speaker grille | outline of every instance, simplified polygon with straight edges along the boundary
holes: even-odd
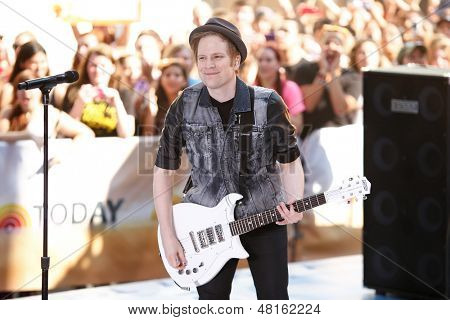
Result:
[[[381,72],[364,72],[364,173],[372,183],[372,193],[364,203],[364,225],[363,236],[365,244],[363,248],[364,262],[364,284],[372,288],[421,296],[441,298],[449,296],[449,240],[448,231],[450,222],[448,208],[449,195],[448,186],[450,179],[448,175],[449,125],[449,76],[433,76],[385,71]]]

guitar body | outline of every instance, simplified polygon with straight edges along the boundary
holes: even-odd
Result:
[[[185,252],[187,262],[187,266],[181,271],[172,267],[167,260],[162,243],[160,229],[158,226],[158,242],[162,260],[165,267],[171,278],[183,289],[189,290],[206,283],[216,276],[229,259],[234,258],[243,259],[249,256],[241,244],[239,236],[232,236],[229,223],[234,221],[234,209],[237,201],[243,197],[240,194],[232,193],[223,198],[216,207],[210,208],[195,204],[189,203],[181,203],[173,206],[173,217],[176,234]]]

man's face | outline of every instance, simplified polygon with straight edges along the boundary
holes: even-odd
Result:
[[[405,58],[405,64],[412,63],[420,65],[425,65],[426,63],[426,53],[425,53],[418,48],[416,48],[406,57]]]
[[[322,49],[325,54],[328,63],[331,63],[336,59],[340,58],[340,56],[343,51],[343,44],[341,39],[334,33],[327,33],[323,35],[322,44],[321,42]]]
[[[229,54],[227,42],[218,36],[210,35],[200,39],[197,52],[197,64],[200,78],[205,85],[210,89],[218,89],[225,86],[236,77],[236,72],[239,67],[239,58],[234,58],[233,61]]]

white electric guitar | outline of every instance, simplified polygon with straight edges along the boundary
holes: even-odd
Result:
[[[173,220],[176,234],[184,250],[187,262],[187,266],[182,270],[175,269],[169,263],[166,257],[162,243],[160,230],[158,226],[158,240],[161,257],[165,267],[170,276],[180,288],[187,290],[193,289],[208,282],[215,277],[229,259],[234,258],[243,259],[249,256],[240,241],[239,235],[246,233],[263,226],[283,219],[276,208],[262,212],[240,220],[234,220],[234,209],[237,201],[243,197],[239,194],[231,193],[224,197],[217,206],[210,208],[190,203],[181,203],[173,206]],[[327,203],[345,201],[353,199],[365,199],[366,195],[370,193],[370,183],[366,178],[354,177],[347,180],[339,188],[299,200],[292,204],[297,212],[302,212]]]

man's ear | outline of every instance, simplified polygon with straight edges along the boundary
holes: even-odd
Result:
[[[241,58],[239,55],[237,57],[236,55],[235,62],[234,66],[235,70],[238,70],[240,66],[240,62]]]

